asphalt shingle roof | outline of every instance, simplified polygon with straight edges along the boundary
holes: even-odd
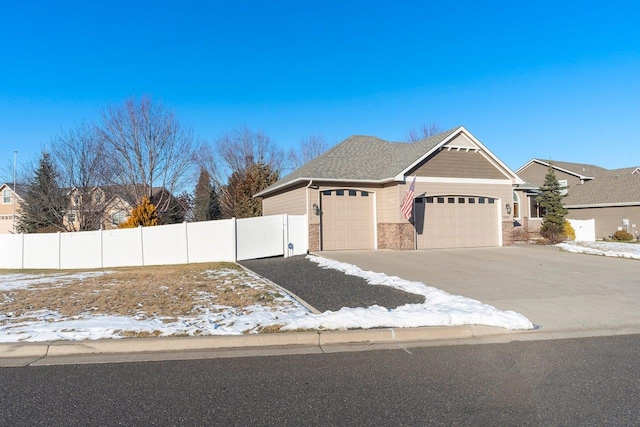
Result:
[[[418,159],[460,129],[460,126],[419,141],[412,143],[390,142],[371,136],[354,135],[299,168],[261,192],[257,195],[269,193],[273,190],[284,186],[301,178],[347,180],[362,180],[379,181],[393,178]]]
[[[636,167],[610,170],[594,179],[581,184],[575,185],[569,188],[567,197],[563,201],[565,206],[603,204],[628,203],[640,203],[640,173],[632,174]]]
[[[595,165],[579,163],[568,162],[553,160],[533,159],[546,164],[550,164],[559,168],[572,172],[577,175],[580,175],[584,177],[597,177],[607,173],[609,170]]]

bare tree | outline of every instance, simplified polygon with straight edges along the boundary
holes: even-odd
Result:
[[[110,182],[118,186],[120,192],[129,196],[136,205],[140,204],[145,196],[151,199],[160,212],[171,202],[170,197],[176,190],[183,188],[184,180],[189,177],[197,147],[192,130],[181,125],[173,113],[163,107],[161,103],[152,101],[150,97],[142,97],[139,101],[130,98],[122,105],[109,108],[104,111],[96,130],[101,143],[104,144],[104,155],[110,168]],[[167,191],[155,191],[162,188]]]
[[[269,179],[259,180],[259,184],[249,186],[250,190],[255,192],[251,196],[276,180],[283,171],[287,169],[291,158],[262,131],[254,131],[245,126],[238,129],[225,133],[218,137],[212,145],[203,146],[198,153],[198,162],[201,167],[208,172],[218,192],[219,200],[225,217],[236,214],[236,183],[254,179],[253,175],[257,165],[269,171]]]
[[[328,145],[322,135],[317,134],[313,134],[308,137],[301,140],[298,150],[293,150],[291,153],[291,162],[294,169],[296,169],[307,163],[317,157],[328,149]]]
[[[428,124],[424,124],[418,129],[414,128],[410,129],[405,139],[408,142],[416,142],[437,134],[441,132],[443,128],[432,122]]]
[[[65,225],[71,231],[78,231],[95,230],[100,228],[109,200],[104,187],[107,182],[108,165],[104,160],[104,144],[98,136],[94,125],[83,123],[55,137],[52,142],[52,156],[57,168],[59,176],[58,181],[67,194],[68,204],[68,210]]]

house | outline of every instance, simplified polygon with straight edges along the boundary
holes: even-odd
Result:
[[[543,213],[535,199],[539,193],[539,189],[543,184],[550,166],[553,170],[566,195],[562,203],[568,211],[567,218],[580,220],[595,219],[595,234],[598,239],[607,238],[620,229],[627,231],[637,236],[640,234],[640,168],[634,167],[610,170],[594,165],[548,160],[533,159],[515,172],[526,182],[514,190],[514,203],[519,203],[519,215],[514,215],[516,230],[520,227],[526,232],[536,232],[540,228]]]
[[[24,198],[28,190],[28,186],[20,184],[15,184],[2,183],[0,186],[0,234],[15,233],[20,214],[20,205]]]
[[[68,231],[76,231],[118,228],[121,223],[126,221],[132,208],[137,204],[136,199],[138,193],[143,194],[150,193],[150,200],[155,205],[162,223],[183,222],[186,210],[175,197],[163,187],[155,187],[149,192],[147,187],[140,185],[124,187],[108,186],[85,188],[72,188],[64,190],[69,203],[63,218],[63,228]],[[0,233],[16,233],[20,214],[21,206],[29,189],[28,185],[17,184],[16,189],[17,197],[13,196],[13,185],[5,184],[0,185],[0,194],[2,198],[0,205]]]
[[[377,249],[417,249],[485,246],[499,246],[511,244],[513,221],[511,210],[513,188],[523,181],[466,129],[461,126],[414,143],[389,142],[372,136],[352,136],[257,194],[262,199],[263,215],[282,214],[307,214],[309,223],[309,250]],[[411,221],[405,219],[401,211],[401,203],[415,176],[414,207]]]

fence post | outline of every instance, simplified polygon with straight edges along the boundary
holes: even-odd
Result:
[[[142,225],[139,225],[138,227],[140,231],[140,235],[139,233],[140,238],[141,256],[141,261],[143,267],[145,265],[144,252],[144,246],[143,233],[143,229]]]
[[[190,263],[189,256],[188,234],[188,225],[187,221],[184,221],[185,237],[185,247],[186,259],[186,263],[188,264]]]
[[[21,261],[21,268],[24,269],[24,264],[25,252],[24,247],[25,249],[25,244],[24,240],[25,238],[25,234],[23,233],[21,233],[22,238],[21,239],[21,254],[22,252]]]
[[[283,214],[282,218],[283,220],[283,250],[284,258],[286,258],[290,256],[290,252],[288,244],[289,244],[289,218],[288,214]]]
[[[61,249],[61,232],[59,231],[57,232],[58,240],[58,270],[62,269],[61,268],[61,256],[62,258]]]
[[[103,268],[104,268],[104,249],[103,234],[103,230],[101,226],[99,230],[100,232],[100,267]]]
[[[237,220],[234,216],[233,219],[233,231],[234,257],[234,262],[237,262],[238,256],[238,245],[237,224]]]

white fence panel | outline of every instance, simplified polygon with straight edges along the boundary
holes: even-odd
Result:
[[[308,250],[308,227],[306,215],[275,215],[264,217],[223,220],[149,227],[84,232],[12,235],[0,235],[0,268],[25,268],[54,269],[92,268],[192,263],[198,262],[232,261],[283,255],[288,256],[305,254]]]
[[[116,229],[103,231],[103,267],[133,266],[139,266],[143,265],[143,260],[142,241],[141,239],[142,235],[140,227],[132,229]]]
[[[578,241],[595,242],[596,238],[595,227],[595,219],[581,220],[568,219],[569,222],[575,230],[576,238],[575,240]]]
[[[33,268],[48,269],[58,269],[60,260],[59,255],[60,246],[59,245],[59,237],[60,233],[48,233],[46,234],[28,234],[24,236],[24,259],[23,264],[25,269]]]
[[[155,265],[184,264],[188,263],[187,252],[187,233],[185,224],[173,224],[155,227],[144,227],[141,229],[143,242],[142,246],[144,255],[143,257],[144,265]]]
[[[287,215],[287,226],[286,231],[288,235],[285,242],[286,247],[285,252],[286,257],[290,256],[307,254],[309,246],[308,239],[309,235],[308,230],[308,220],[307,215]]]
[[[262,217],[238,219],[236,226],[237,248],[237,260],[242,260],[284,255],[284,248],[283,215],[275,215]]]
[[[0,237],[0,268],[18,269],[22,268],[22,262],[23,250],[22,245],[23,235],[17,234],[2,234]]]
[[[188,255],[190,263],[223,261],[232,262],[236,261],[235,230],[235,219],[223,220],[188,223],[188,235],[187,239],[188,245]]]
[[[89,268],[98,268],[102,267],[101,230],[95,231],[60,233],[60,269]]]

